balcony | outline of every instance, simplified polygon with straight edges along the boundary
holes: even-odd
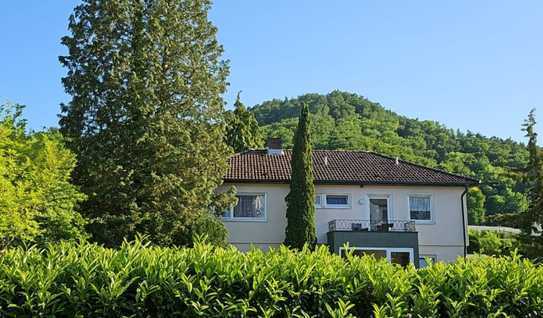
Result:
[[[391,220],[375,222],[369,220],[353,219],[337,219],[329,222],[329,230],[327,234],[327,239],[330,251],[341,254],[341,250],[347,245],[351,248],[362,250],[403,251],[409,255],[411,260],[418,266],[418,258],[419,254],[418,237],[414,221],[408,220]]]
[[[410,220],[387,220],[386,222],[382,221],[375,221],[356,219],[336,219],[328,222],[329,230],[330,232],[337,231],[344,231],[367,232],[416,232],[415,222]]]

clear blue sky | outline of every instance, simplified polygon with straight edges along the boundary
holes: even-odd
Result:
[[[366,1],[216,0],[210,16],[219,29],[219,38],[225,49],[225,57],[231,60],[230,88],[225,98],[230,104],[238,90],[243,90],[242,98],[248,106],[272,98],[294,97],[309,92],[326,93],[334,89],[356,92],[397,112],[408,116],[439,121],[452,128],[523,140],[520,125],[531,107],[543,109],[543,1],[379,1]],[[59,81],[64,73],[56,57],[66,51],[59,43],[61,35],[66,34],[67,19],[76,1],[21,1],[4,1],[0,7],[0,102],[11,101],[29,105],[26,114],[32,129],[56,125],[59,102],[68,100]],[[543,132],[542,116],[539,130]]]

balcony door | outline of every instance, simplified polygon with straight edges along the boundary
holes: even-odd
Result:
[[[385,229],[388,223],[389,219],[389,196],[372,196],[369,198],[370,226],[372,231],[376,231],[381,229]]]

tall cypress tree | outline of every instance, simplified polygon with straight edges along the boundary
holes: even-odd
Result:
[[[312,149],[310,137],[310,126],[308,114],[308,106],[304,103],[302,107],[297,128],[294,139],[294,144],[292,152],[291,165],[292,171],[290,185],[290,191],[286,198],[287,208],[286,214],[287,220],[286,235],[285,244],[294,248],[301,248],[306,244],[313,246],[316,242],[315,198],[314,179],[312,165]]]
[[[68,48],[69,54],[58,59],[68,71],[63,83],[72,101],[63,105],[60,121],[61,131],[68,139],[70,148],[77,154],[78,162],[73,179],[90,198],[82,207],[82,211],[90,220],[90,229],[95,240],[110,245],[119,244],[123,238],[133,238],[137,232],[147,234],[153,242],[165,245],[190,243],[190,227],[201,215],[213,209],[215,191],[227,169],[227,161],[230,151],[224,143],[224,109],[221,94],[225,91],[228,66],[221,58],[223,49],[216,39],[217,30],[207,18],[211,0],[85,0],[74,11],[69,20],[70,35],[63,38],[62,43]]]
[[[543,236],[534,236],[533,233],[541,233],[540,227],[543,223],[543,176],[541,155],[539,147],[537,145],[537,134],[535,131],[536,120],[535,119],[535,109],[531,109],[523,129],[526,133],[528,140],[527,148],[529,153],[529,159],[526,171],[527,182],[529,185],[529,204],[528,211],[519,215],[522,232],[521,238],[524,245],[524,252],[530,257],[539,257],[543,255]]]
[[[227,127],[226,138],[226,143],[230,145],[234,150],[236,152],[241,152],[250,149],[255,149],[262,146],[262,138],[258,124],[253,113],[247,110],[247,109],[240,99],[240,93],[238,93],[236,101],[234,105],[235,107],[233,111],[227,113],[226,120]]]

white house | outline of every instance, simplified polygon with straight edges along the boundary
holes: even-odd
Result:
[[[450,262],[464,255],[467,242],[467,215],[465,197],[468,187],[477,184],[477,180],[366,151],[345,151],[313,150],[313,166],[316,188],[316,220],[318,243],[328,244],[331,250],[341,253],[345,242],[354,249],[354,253],[373,254],[378,257],[385,257],[393,262],[403,264],[410,262],[417,265],[427,257],[440,261]],[[230,168],[224,179],[225,187],[236,186],[239,203],[224,214],[223,220],[229,232],[229,241],[243,251],[253,245],[264,249],[282,244],[285,238],[286,216],[285,198],[289,191],[291,151],[281,149],[281,140],[271,139],[266,150],[253,150],[236,154],[230,158]]]

